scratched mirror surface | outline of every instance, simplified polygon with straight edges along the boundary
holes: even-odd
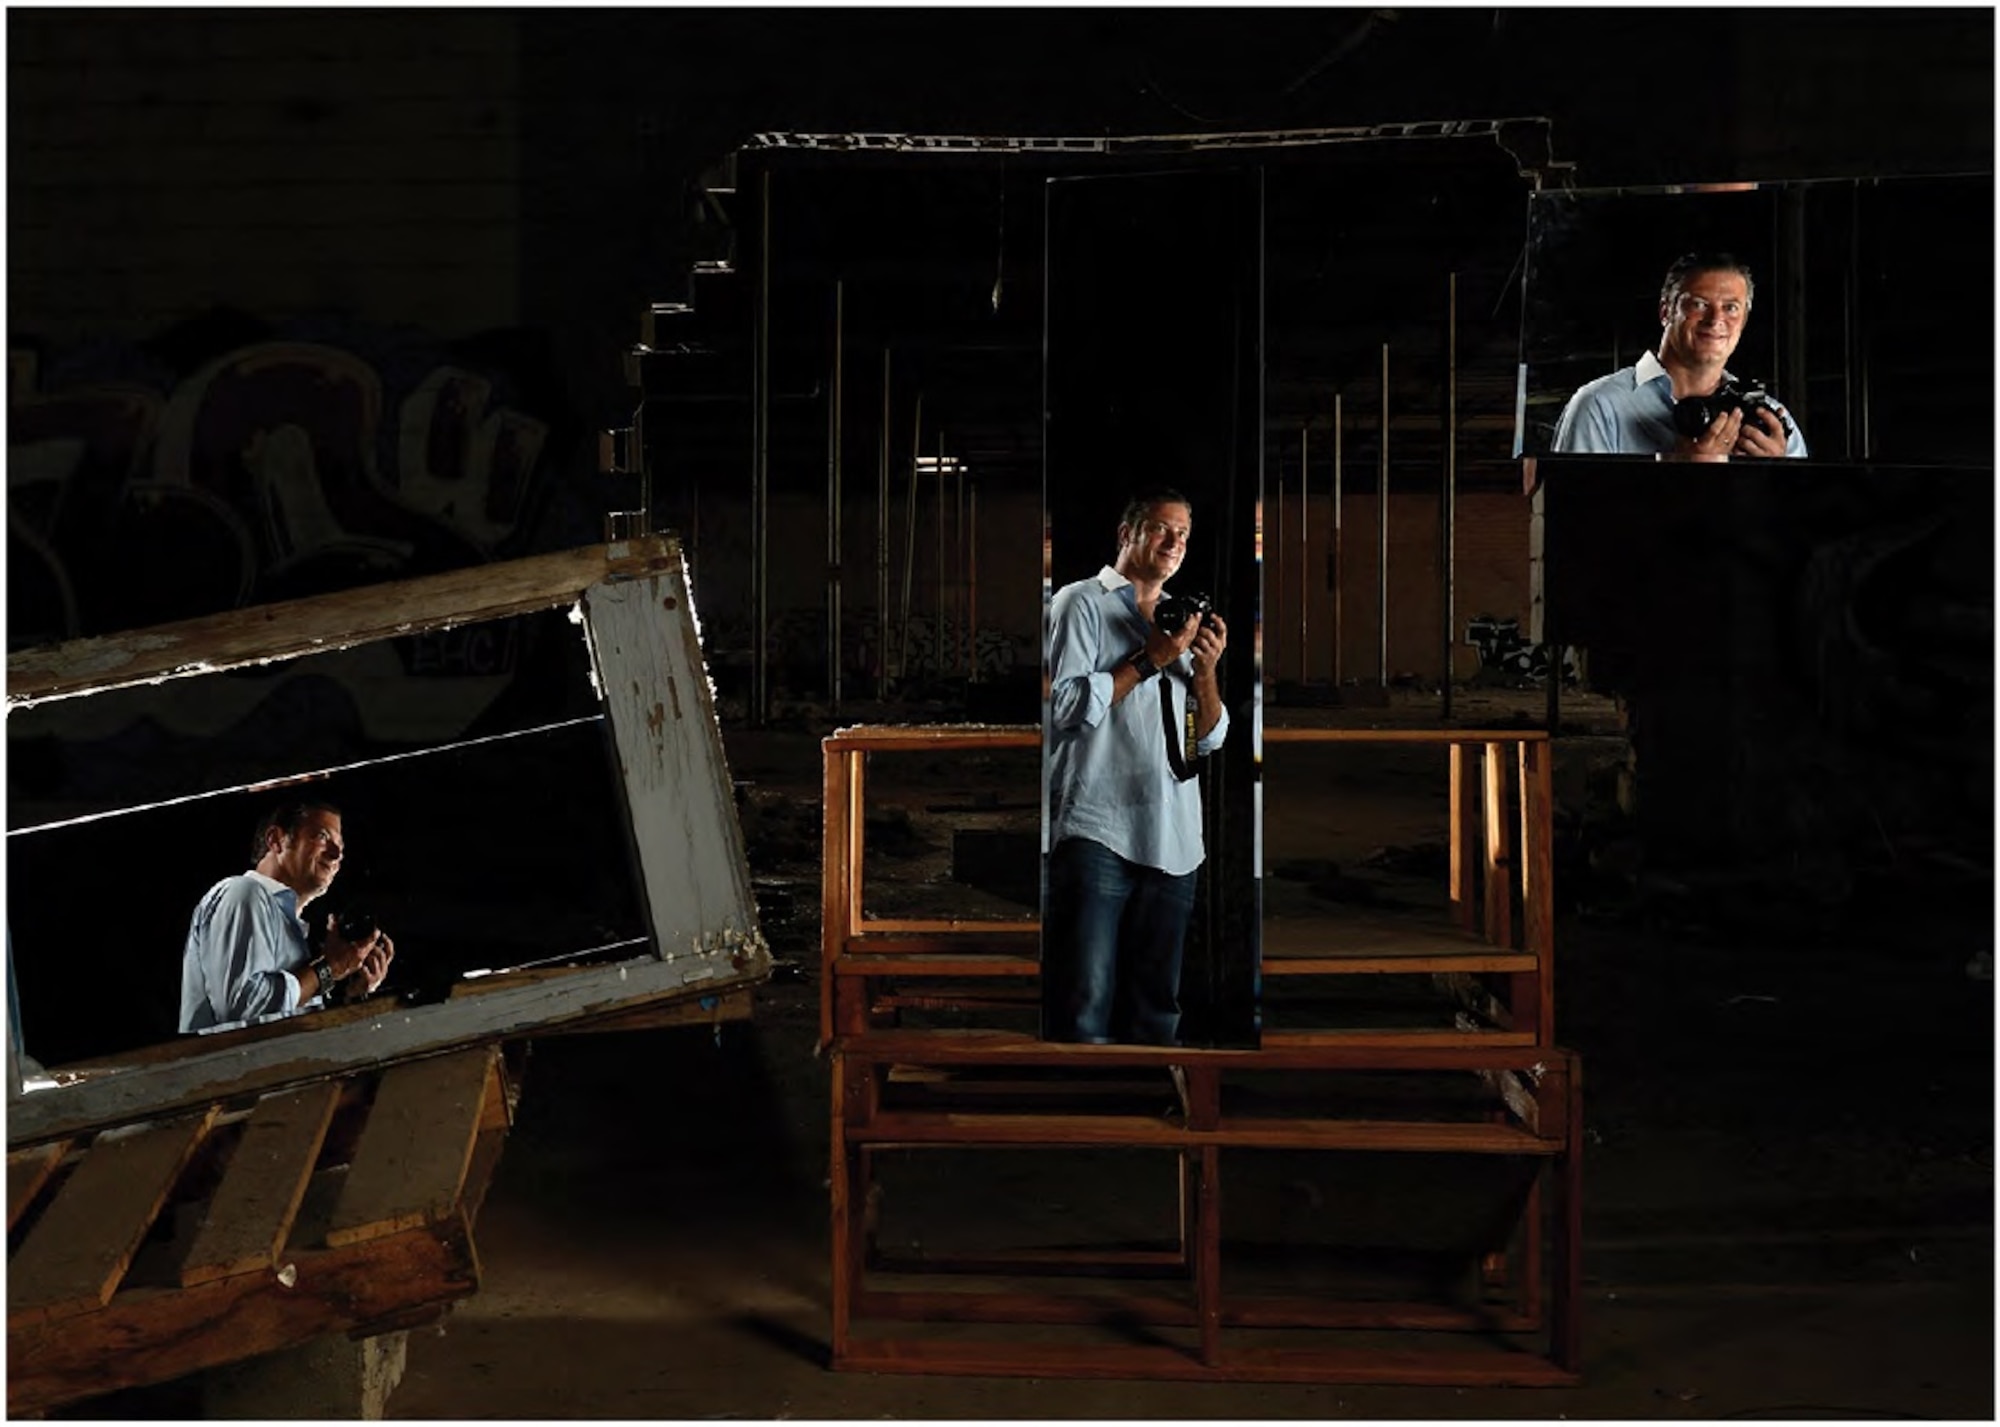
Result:
[[[1740,387],[1758,386],[1786,406],[1813,460],[1973,466],[1990,464],[1993,418],[1993,191],[1991,174],[1928,177],[1542,191],[1529,197],[1517,440],[1526,454],[1564,453],[1556,433],[1566,404],[1584,384],[1631,367],[1662,343],[1661,292],[1669,268],[1684,253],[1726,253],[1748,265],[1755,290],[1728,367]]]

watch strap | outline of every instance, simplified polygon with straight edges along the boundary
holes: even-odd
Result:
[[[337,980],[333,973],[330,959],[323,954],[314,958],[308,965],[319,982],[318,991],[323,994],[331,991]]]
[[[1156,676],[1161,672],[1161,667],[1153,662],[1143,647],[1126,662],[1139,674],[1141,683]]]

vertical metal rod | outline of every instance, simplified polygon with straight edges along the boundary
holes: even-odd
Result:
[[[1441,514],[1441,567],[1442,629],[1441,716],[1447,723],[1452,718],[1455,609],[1455,535],[1457,403],[1458,362],[1457,357],[1457,327],[1458,273],[1450,273],[1446,331],[1447,377],[1443,419],[1444,463]]]
[[[955,630],[948,605],[951,592],[947,577],[946,546],[947,513],[944,434],[940,426],[933,475],[937,518],[936,524],[935,616],[932,644],[936,660],[938,677],[945,677],[956,664],[956,653],[951,647]]]
[[[1388,687],[1388,610],[1389,588],[1388,568],[1389,434],[1389,379],[1390,345],[1384,342],[1381,351],[1380,405],[1377,506],[1378,562],[1378,676],[1381,687]]]
[[[953,474],[958,488],[958,570],[952,571],[952,584],[958,585],[958,653],[958,673],[969,685],[972,680],[972,627],[968,622],[972,605],[972,581],[966,568],[966,469],[962,466]]]
[[[1309,680],[1308,603],[1310,582],[1309,545],[1309,498],[1308,427],[1302,423],[1301,432],[1299,498],[1299,555],[1298,568],[1299,598],[1298,644],[1300,664],[1299,677],[1302,685]]]
[[[1857,184],[1855,196],[1855,223],[1852,261],[1856,275],[1855,323],[1858,341],[1854,360],[1859,373],[1858,407],[1859,411],[1859,460],[1872,460],[1870,353],[1864,322],[1867,315],[1866,288],[1861,281],[1863,252],[1862,241],[1861,204],[1864,198],[1861,186]]]
[[[921,430],[923,394],[920,390],[916,395],[913,419],[913,435],[907,488],[904,551],[902,578],[900,636],[898,646],[897,676],[899,685],[908,678],[909,639],[914,577],[914,544],[916,540],[918,463],[921,446]]]
[[[977,475],[970,475],[968,479],[968,506],[966,550],[967,592],[967,625],[972,652],[968,660],[968,681],[975,684],[979,682],[979,664],[976,655],[977,633]]]
[[[1343,447],[1344,429],[1343,394],[1336,392],[1334,406],[1334,454],[1332,488],[1332,530],[1331,534],[1332,588],[1332,625],[1331,678],[1336,691],[1341,685],[1343,670],[1342,648],[1343,628],[1342,588],[1344,580],[1342,489],[1343,481]]]
[[[876,571],[877,581],[875,657],[876,666],[875,694],[878,701],[887,699],[889,687],[890,570],[891,432],[891,352],[886,346],[883,350],[882,385],[882,404],[877,481]]]
[[[1274,557],[1272,563],[1272,587],[1265,607],[1269,612],[1266,618],[1270,634],[1269,669],[1274,688],[1282,678],[1281,666],[1282,630],[1285,622],[1284,613],[1285,558],[1284,523],[1285,487],[1281,457],[1275,464],[1271,547]]]
[[[839,716],[842,699],[843,497],[842,484],[842,412],[844,285],[840,278],[834,283],[833,334],[829,396],[828,458],[827,589],[827,644],[828,694],[832,715]]]
[[[770,174],[768,169],[759,174],[759,231],[757,269],[753,308],[752,502],[752,684],[749,717],[751,727],[763,727],[769,711],[767,611],[768,455],[770,259]]]

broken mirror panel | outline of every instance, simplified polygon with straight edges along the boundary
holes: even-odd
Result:
[[[334,886],[306,911],[317,936],[328,913],[367,912],[393,935],[398,953],[379,996],[384,1008],[440,1001],[469,977],[536,963],[626,959],[645,954],[651,942],[628,851],[622,793],[588,672],[583,638],[564,610],[554,610],[356,647],[340,653],[55,701],[9,714],[8,921],[24,1051],[46,1067],[109,1056],[176,1039],[181,956],[193,907],[212,884],[249,866],[253,829],[272,804],[295,797],[339,806],[348,849]],[[104,896],[116,898],[114,917],[94,905]]]

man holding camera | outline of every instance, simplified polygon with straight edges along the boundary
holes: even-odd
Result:
[[[1218,665],[1226,646],[1227,626],[1212,612],[1182,608],[1163,589],[1182,563],[1191,533],[1191,505],[1178,491],[1157,490],[1129,500],[1118,527],[1115,563],[1056,592],[1051,604],[1049,640],[1049,862],[1043,962],[1045,1033],[1052,1040],[1102,1044],[1117,1041],[1170,1045],[1178,1043],[1180,970],[1197,869],[1203,859],[1201,795],[1193,764],[1224,744],[1229,722],[1218,684]]]
[[[1779,403],[1760,392],[1741,390],[1725,366],[1744,333],[1754,296],[1754,283],[1748,267],[1728,254],[1689,254],[1675,261],[1664,278],[1659,308],[1662,333],[1657,352],[1644,353],[1636,364],[1586,384],[1572,396],[1558,422],[1553,443],[1555,452],[1650,454],[1666,459],[1722,462],[1732,457],[1805,457],[1808,449],[1796,423]]]
[[[253,868],[214,884],[195,909],[184,949],[179,1031],[211,1032],[294,1015],[328,1002],[337,985],[352,978],[365,995],[379,988],[395,952],[390,938],[375,927],[342,929],[337,918],[329,916],[323,949],[316,955],[309,944],[303,909],[328,889],[338,872],[345,852],[340,812],[326,803],[294,802],[275,807],[259,824],[253,842]]]

